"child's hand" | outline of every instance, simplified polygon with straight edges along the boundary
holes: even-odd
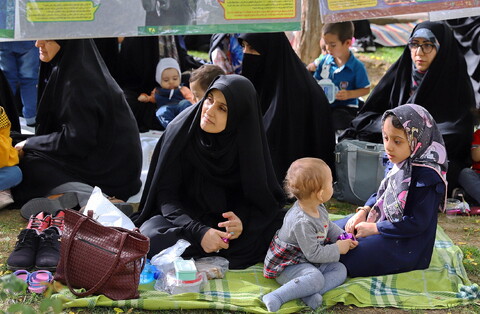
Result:
[[[366,237],[371,236],[369,235],[379,234],[376,223],[368,222],[361,222],[354,227],[356,231],[355,235],[357,238]]]
[[[316,71],[316,67],[314,63],[313,62],[307,65],[307,70],[311,72],[315,72]]]
[[[350,250],[356,248],[358,245],[358,241],[355,241],[351,239],[347,239],[345,240],[338,240],[335,242],[337,245],[339,249],[340,254],[345,254]]]
[[[370,210],[370,207],[366,206],[362,207],[357,208],[357,213],[348,220],[345,226],[345,231],[350,233],[355,234],[355,226],[361,222],[367,221],[366,220],[368,211]]]
[[[141,93],[137,99],[139,100],[137,101],[144,102],[148,102],[149,100],[149,96],[145,93]]]
[[[351,98],[353,98],[349,96],[349,91],[347,90],[342,90],[338,91],[335,98],[338,100],[346,100]]]

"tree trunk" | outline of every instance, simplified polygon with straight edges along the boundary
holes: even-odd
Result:
[[[295,33],[294,47],[293,47],[300,59],[306,64],[310,63],[319,56],[321,51],[319,43],[321,38],[321,32],[323,24],[321,23],[319,5],[319,0],[302,0],[301,30]]]

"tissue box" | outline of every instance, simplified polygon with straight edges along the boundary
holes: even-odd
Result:
[[[178,280],[188,281],[195,280],[197,276],[197,270],[194,261],[192,260],[177,259],[174,261],[174,265],[176,276]]]

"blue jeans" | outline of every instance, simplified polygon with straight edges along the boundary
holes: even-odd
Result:
[[[16,42],[0,42],[0,68],[4,73],[11,87],[13,94],[15,94],[19,85],[23,106],[22,113],[28,124],[35,123],[37,100],[37,89],[39,68],[40,64],[39,57],[39,50],[35,46],[35,41],[20,41]]]
[[[8,189],[17,185],[22,181],[22,173],[19,167],[17,166],[9,166],[11,167],[6,167],[0,168],[0,191]]]
[[[170,105],[166,105],[162,106],[157,110],[156,115],[161,124],[165,129],[169,123],[181,112],[191,105],[191,103],[187,100],[183,100],[176,104]]]

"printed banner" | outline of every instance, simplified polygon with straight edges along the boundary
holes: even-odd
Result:
[[[417,13],[424,13],[438,11],[446,11],[473,8],[480,6],[480,0],[319,0],[321,17],[324,23],[336,22],[352,20],[366,19],[378,17]]]
[[[15,0],[0,0],[0,37],[9,38],[13,38],[14,34],[15,16]]]
[[[16,39],[49,39],[99,37],[109,37],[155,35],[204,34],[219,33],[262,32],[300,30],[301,0],[73,0],[69,1],[61,0],[0,0],[1,14],[1,22],[0,37],[8,37]]]

